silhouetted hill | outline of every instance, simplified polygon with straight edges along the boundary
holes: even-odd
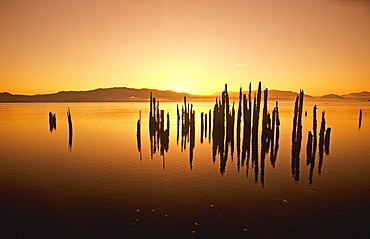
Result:
[[[341,96],[347,99],[352,99],[361,100],[370,101],[370,92],[366,91],[362,91],[364,92],[352,93],[343,95]]]
[[[319,98],[326,99],[337,99],[335,100],[340,99],[344,99],[344,97],[334,94],[330,94],[322,96]]]
[[[149,99],[150,92],[153,92],[153,95],[160,101],[177,101],[182,100],[184,96],[191,97],[191,95],[184,93],[178,93],[170,90],[164,91],[152,89],[138,89],[122,87],[118,87],[114,88],[98,89],[93,90],[83,91],[63,91],[53,94],[34,95],[30,96],[22,95],[14,95],[6,92],[4,93],[0,93],[0,101],[3,102],[133,102],[148,101]]]
[[[182,101],[184,96],[185,96],[193,101],[206,100],[213,100],[221,95],[221,91],[211,95],[193,95],[186,93],[180,93],[170,90],[162,91],[164,90],[149,89],[145,88],[139,89],[123,87],[99,89],[84,91],[62,91],[57,93],[51,94],[25,95],[16,95],[5,92],[0,94],[0,102],[144,102],[149,101],[150,92],[153,92],[153,96],[157,98],[160,101]],[[370,101],[370,92],[365,91],[357,93],[352,93],[340,96],[334,94],[330,94],[319,97],[313,97],[309,95],[305,95],[305,99],[310,100],[310,99],[319,100],[353,100]],[[276,90],[269,90],[268,96],[270,100],[294,100],[298,94],[297,92]],[[229,92],[230,99],[237,101],[239,96],[239,92]],[[256,92],[257,91],[252,91],[252,98]],[[248,94],[248,91],[244,91],[243,94]]]

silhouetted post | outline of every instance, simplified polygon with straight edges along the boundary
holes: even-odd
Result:
[[[241,126],[241,122],[242,108],[241,110],[242,104],[242,87],[240,87],[239,98],[238,112],[237,119],[237,149],[238,159],[240,155],[240,134]]]
[[[169,133],[170,131],[170,120],[169,111],[167,114],[167,129]]]
[[[275,107],[272,112],[271,126],[270,141],[271,148],[270,155],[270,161],[273,167],[275,166],[274,161],[274,149],[275,145],[274,144],[275,138],[275,134],[276,116],[276,107]]]
[[[248,129],[250,129],[249,125],[248,124],[248,113],[250,113],[248,109],[247,103],[246,96],[247,95],[243,94],[243,125],[244,123],[243,132],[243,137],[242,156],[242,163],[243,165],[246,157],[246,153],[247,149],[249,152],[250,141],[249,143],[250,138],[248,135]]]
[[[359,114],[359,121],[358,128],[361,128],[362,122],[362,109],[360,109]]]
[[[317,138],[317,106],[315,105],[313,109],[313,134],[314,132],[313,136],[314,142],[313,140],[314,144],[314,153],[316,152]]]
[[[160,125],[159,129],[161,133],[164,132],[165,128],[164,114],[164,110],[160,110],[160,122],[159,126]]]
[[[302,136],[302,117],[303,105],[304,91],[300,89],[300,94],[296,98],[294,112],[293,122],[292,139],[292,161],[291,159],[292,175],[297,183],[298,180],[299,182],[300,166],[300,152]]]
[[[193,152],[195,145],[195,111],[191,110],[190,113],[191,120],[190,121],[190,145],[189,158],[190,170],[192,170],[193,156]]]
[[[152,92],[150,92],[150,104],[149,119],[149,125],[150,129],[152,126],[152,122],[153,112],[152,113],[153,105],[153,101]]]
[[[204,118],[204,114],[205,113],[201,112],[201,130],[200,135],[201,133],[200,142],[203,143],[204,129],[204,121],[203,116]]]
[[[320,130],[319,135],[319,158],[318,169],[318,173],[321,174],[321,170],[323,161],[324,141],[325,131],[325,123],[326,125],[325,116],[325,111],[322,112],[322,117]]]
[[[180,120],[180,116],[179,107],[177,103],[177,119],[178,123]]]
[[[307,164],[308,166],[311,162],[312,154],[312,146],[313,136],[310,130],[308,133],[308,139],[306,148],[307,160]]]
[[[276,100],[276,108],[275,106],[276,112],[276,128],[275,139],[275,143],[273,161],[273,167],[275,167],[276,160],[279,147],[279,143],[280,129],[280,122],[278,106],[278,102]]]
[[[322,112],[322,117],[320,131],[319,135],[320,137],[320,142],[323,142],[324,141],[325,125],[326,124],[325,117],[325,111]]]
[[[303,104],[304,92],[302,89],[300,92],[299,102],[300,100],[299,104],[299,108],[298,121],[298,128],[297,137],[299,141],[302,139],[302,118]]]
[[[73,135],[72,122],[70,110],[70,108],[68,108],[67,113],[68,122],[69,128],[69,148],[71,151],[72,147],[72,139]]]
[[[330,145],[330,140],[331,128],[329,128],[331,127],[327,128],[325,136],[325,151],[326,155],[328,155],[330,151],[329,149]]]
[[[209,144],[211,140],[212,125],[211,127],[212,124],[211,121],[212,123],[212,118],[211,114],[212,114],[211,110],[209,110],[209,115],[208,113],[209,119],[209,135],[208,140],[209,138]]]
[[[137,135],[136,133],[137,139],[137,145],[138,151],[140,154],[140,160],[142,160],[141,145],[141,110],[139,113],[139,118],[137,122]]]
[[[248,104],[247,117],[246,115],[247,120],[247,124],[246,126],[247,130],[247,134],[248,150],[248,154],[249,156],[250,148],[251,133],[252,115],[252,98],[251,81],[249,84],[248,100]]]
[[[262,119],[262,126],[261,149],[262,153],[265,154],[268,150],[268,149],[269,143],[268,145],[270,131],[270,127],[269,122],[271,122],[268,112],[267,105],[268,94],[268,90],[267,87],[264,91],[264,103]]]
[[[207,119],[207,113],[205,113],[204,116],[204,129],[205,133],[204,134],[205,138],[207,138],[207,122],[208,124]]]
[[[177,105],[177,129],[176,142],[178,146],[179,143],[179,135],[180,121],[180,114],[178,104]]]
[[[231,123],[229,121],[230,125],[230,128],[231,142],[230,141],[231,147],[231,156],[233,160],[234,148],[234,134],[235,118],[235,114],[234,101],[233,104],[232,111],[230,119]]]
[[[255,98],[255,105],[253,115],[252,135],[252,157],[255,162],[254,161],[255,167],[258,159],[258,134],[259,114],[260,110],[261,94],[261,82],[259,82],[257,96],[257,98]]]
[[[296,97],[294,111],[293,123],[292,136],[292,145],[294,148],[294,143],[296,142],[297,126],[298,109],[298,104],[299,96],[297,95]]]

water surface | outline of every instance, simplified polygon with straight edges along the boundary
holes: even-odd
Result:
[[[160,150],[151,153],[149,135],[149,103],[12,103],[0,104],[0,130],[1,134],[0,151],[0,235],[5,238],[40,238],[41,234],[48,238],[192,238],[215,238],[219,237],[242,238],[332,237],[341,238],[369,236],[370,190],[370,146],[370,106],[368,102],[352,103],[318,103],[318,115],[326,111],[326,126],[332,128],[329,154],[324,153],[320,168],[318,151],[313,169],[306,165],[306,147],[308,131],[312,129],[312,102],[306,102],[304,106],[307,116],[303,118],[303,133],[298,180],[292,176],[291,159],[291,136],[294,102],[279,102],[281,123],[279,145],[275,167],[270,162],[269,152],[264,161],[264,167],[259,166],[257,172],[248,159],[243,164],[237,156],[236,145],[233,154],[229,151],[225,169],[221,170],[219,154],[212,158],[212,142],[208,135],[201,143],[200,130],[200,113],[212,109],[214,103],[194,103],[195,117],[195,143],[192,160],[190,156],[190,143],[184,150],[177,140],[177,127],[176,104],[181,107],[182,103],[160,103],[160,108],[170,115],[169,149],[162,156]],[[141,111],[141,152],[138,151],[136,134],[139,111]],[[73,124],[73,135],[70,140],[66,111],[70,107]],[[56,113],[56,129],[50,132],[48,112]],[[362,127],[358,128],[359,109],[363,110]],[[275,102],[269,102],[269,111],[273,108]],[[319,128],[321,119],[317,117]]]

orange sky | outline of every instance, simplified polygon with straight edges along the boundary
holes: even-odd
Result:
[[[370,91],[370,1],[342,0],[283,0],[263,0],[259,1],[239,0],[170,0],[154,1],[150,0],[130,1],[54,1],[0,1],[0,92],[19,94],[53,93],[63,90],[83,90],[124,86],[128,87],[185,90],[190,93],[209,94],[222,90],[227,82],[231,91],[238,91],[240,86],[247,88],[250,81],[256,87],[259,80],[268,88],[297,91],[302,88],[307,94],[316,95],[331,93],[342,94],[366,90]]]

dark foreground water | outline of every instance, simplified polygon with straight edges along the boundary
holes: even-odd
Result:
[[[321,161],[318,149],[314,166],[306,166],[306,147],[308,130],[312,130],[312,103],[306,102],[304,109],[308,114],[303,120],[303,136],[299,164],[292,175],[291,136],[294,102],[281,102],[280,107],[280,136],[275,168],[271,165],[269,153],[258,161],[258,169],[247,157],[244,161],[237,157],[236,141],[233,152],[230,148],[226,162],[221,162],[219,155],[212,157],[212,141],[208,136],[201,141],[200,132],[200,112],[207,112],[213,107],[213,103],[194,103],[196,125],[194,148],[191,159],[189,142],[184,150],[177,138],[176,103],[161,103],[159,107],[170,114],[169,150],[161,155],[160,149],[151,153],[149,137],[148,120],[149,103],[52,103],[0,104],[0,238],[242,238],[365,238],[370,236],[370,146],[370,103],[318,103],[318,119],[319,129],[321,112],[325,109],[327,126],[332,128],[329,152],[324,153]],[[141,144],[141,154],[138,150],[136,124],[142,109]],[[70,139],[66,111],[69,106],[71,110],[74,136]],[[48,115],[50,111],[56,114],[57,129],[50,131]],[[363,110],[362,127],[358,128],[359,109]],[[275,103],[269,102],[269,111]]]

